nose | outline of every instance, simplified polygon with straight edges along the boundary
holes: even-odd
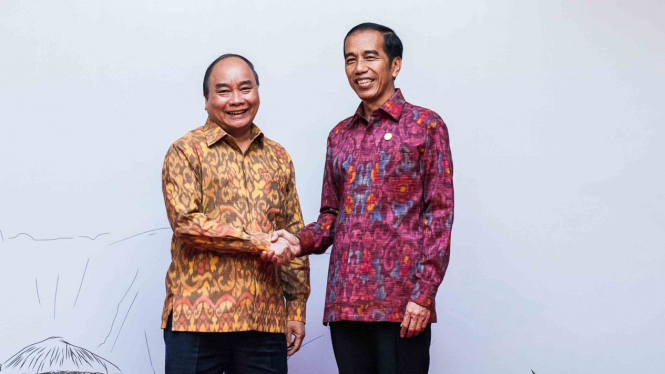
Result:
[[[234,90],[233,89],[231,98],[230,103],[234,105],[238,105],[242,104],[244,100],[242,95],[241,94],[238,90]]]
[[[356,62],[355,70],[356,74],[361,74],[367,71],[368,69],[364,59],[358,59],[357,64]]]

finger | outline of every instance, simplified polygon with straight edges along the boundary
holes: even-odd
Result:
[[[293,258],[293,248],[291,245],[287,245],[283,252],[282,253],[282,258],[284,262],[285,263],[286,263],[290,262]]]
[[[416,317],[415,330],[413,336],[417,336],[418,335],[423,331],[424,327],[423,327],[425,318],[419,317],[417,319]]]
[[[285,262],[284,256],[282,255],[275,255],[272,259],[273,264],[280,266],[284,264]]]
[[[409,338],[413,336],[416,329],[417,318],[411,318],[409,325],[409,326],[406,337]]]
[[[290,356],[296,353],[300,348],[301,347],[304,336],[302,335],[295,334],[295,342],[294,340],[293,345],[287,352],[287,356]]]
[[[279,238],[279,234],[278,236],[277,232],[273,232],[270,236],[270,241],[272,242],[276,242]]]
[[[287,350],[291,348],[293,345],[294,337],[293,330],[291,327],[287,326],[286,339]]]
[[[281,229],[274,232],[274,234],[275,234],[282,238],[287,242],[292,245],[296,245],[300,243],[299,239],[294,235],[287,231],[283,229]]]
[[[288,240],[285,235],[285,233],[287,234],[289,233],[282,229],[275,231],[272,233],[272,237],[275,239],[272,239],[273,242],[278,240],[280,237],[283,238],[288,241]]]
[[[430,320],[431,312],[428,310],[427,310],[424,321],[423,322],[422,330],[424,330],[428,325]]]
[[[416,322],[414,336],[416,336],[421,332],[422,332],[426,323],[426,317],[427,309],[419,311],[419,312],[416,317]]]
[[[427,327],[429,322],[430,316],[430,311],[428,310],[426,310],[424,316],[420,322],[421,323],[419,333],[423,332]]]
[[[300,241],[297,236],[287,232],[284,232],[287,234],[284,236],[290,244],[295,246],[296,245],[300,243]]]
[[[263,251],[260,255],[260,259],[263,261],[266,261],[268,253],[268,252]]]
[[[404,338],[409,325],[410,320],[410,316],[409,314],[405,314],[404,318],[401,324],[400,335],[400,337]]]

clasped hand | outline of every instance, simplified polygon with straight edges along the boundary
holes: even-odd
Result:
[[[261,259],[265,261],[269,261],[276,265],[284,265],[290,262],[296,257],[300,255],[300,241],[296,236],[284,230],[279,230],[272,233],[270,238],[271,242],[269,251],[261,253]]]

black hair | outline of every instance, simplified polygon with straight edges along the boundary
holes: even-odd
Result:
[[[203,93],[205,98],[207,98],[209,93],[209,78],[212,71],[215,65],[222,60],[227,58],[234,57],[242,59],[249,66],[253,73],[258,87],[259,83],[259,78],[257,73],[254,68],[254,66],[248,59],[243,56],[237,54],[227,53],[229,54],[224,54],[219,57],[212,62],[207,69],[204,76],[203,85]]]
[[[376,23],[366,22],[367,23],[362,23],[352,28],[347,34],[344,40],[344,46],[348,37],[355,32],[370,30],[380,32],[384,37],[384,41],[383,46],[384,52],[388,55],[390,63],[397,57],[402,58],[403,48],[402,42],[393,30],[385,26]]]

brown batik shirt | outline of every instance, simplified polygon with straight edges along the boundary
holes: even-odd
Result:
[[[162,317],[162,328],[166,327],[169,314],[173,313],[173,331],[222,332],[244,331],[285,332],[286,320],[305,321],[305,307],[310,291],[308,257],[300,257],[281,267],[260,261],[259,254],[270,247],[269,233],[282,228],[294,234],[304,227],[296,189],[293,163],[283,147],[268,138],[253,124],[251,131],[252,141],[246,152],[242,152],[233,138],[219,126],[208,119],[205,125],[188,133],[173,144],[166,155],[162,175],[163,190],[169,222],[174,232],[171,245],[172,262],[166,276],[166,297]]]

